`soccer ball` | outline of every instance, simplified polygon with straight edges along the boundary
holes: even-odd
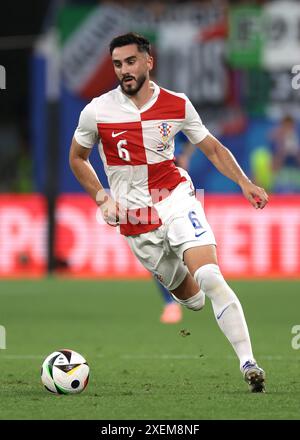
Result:
[[[54,352],[47,356],[42,365],[41,374],[41,379],[43,384],[48,391],[57,394],[74,394],[82,392],[87,386],[89,378],[89,367],[85,359],[78,353],[72,350],[67,349],[63,349]]]

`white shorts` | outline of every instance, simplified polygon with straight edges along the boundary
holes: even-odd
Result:
[[[190,248],[205,245],[216,244],[214,235],[207,221],[201,204],[195,197],[193,189],[189,181],[179,184],[170,196],[155,205],[163,224],[159,228],[144,234],[125,237],[133,252],[146,269],[148,269],[167,289],[172,291],[180,285],[189,271],[183,261],[183,255],[184,251]]]

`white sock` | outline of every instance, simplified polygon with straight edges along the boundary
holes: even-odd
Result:
[[[201,267],[195,272],[194,277],[201,288],[210,299],[212,303],[213,308],[216,319],[221,330],[228,339],[233,347],[240,361],[240,368],[249,360],[254,360],[248,329],[241,305],[236,295],[228,285],[222,275],[218,266],[214,264],[208,264]]]
[[[200,291],[191,297],[185,300],[181,300],[177,298],[174,294],[171,293],[172,297],[179,303],[183,305],[192,310],[196,311],[200,310],[204,307],[205,303],[205,295],[204,293],[201,289]]]

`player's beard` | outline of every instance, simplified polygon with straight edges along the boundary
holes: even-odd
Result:
[[[133,77],[129,75],[128,76],[122,79],[120,84],[122,89],[124,93],[130,96],[134,96],[135,95],[139,92],[143,85],[146,80],[146,75],[142,75],[140,76],[136,79]],[[124,81],[126,79],[127,79],[129,78],[133,79],[133,83],[127,85]]]

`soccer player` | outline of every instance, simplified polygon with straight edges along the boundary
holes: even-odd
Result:
[[[195,196],[195,191],[188,173],[174,164],[174,137],[180,130],[203,152],[219,171],[239,185],[246,199],[257,209],[262,209],[268,203],[268,196],[263,189],[253,184],[245,174],[229,150],[214,137],[203,124],[198,114],[188,98],[183,94],[161,88],[151,81],[149,75],[153,65],[149,41],[135,32],[115,37],[109,45],[115,73],[120,83],[119,87],[92,100],[82,111],[70,148],[70,165],[76,177],[100,208],[105,222],[119,229],[142,264],[159,279],[179,303],[196,312],[203,308],[206,296],[211,300],[215,318],[220,328],[231,344],[239,360],[241,371],[252,392],[263,392],[265,388],[265,373],[258,365],[254,357],[247,326],[241,305],[236,295],[223,278],[217,261],[216,242],[201,205]],[[105,191],[88,159],[91,149],[96,142],[107,174],[112,196]]]

